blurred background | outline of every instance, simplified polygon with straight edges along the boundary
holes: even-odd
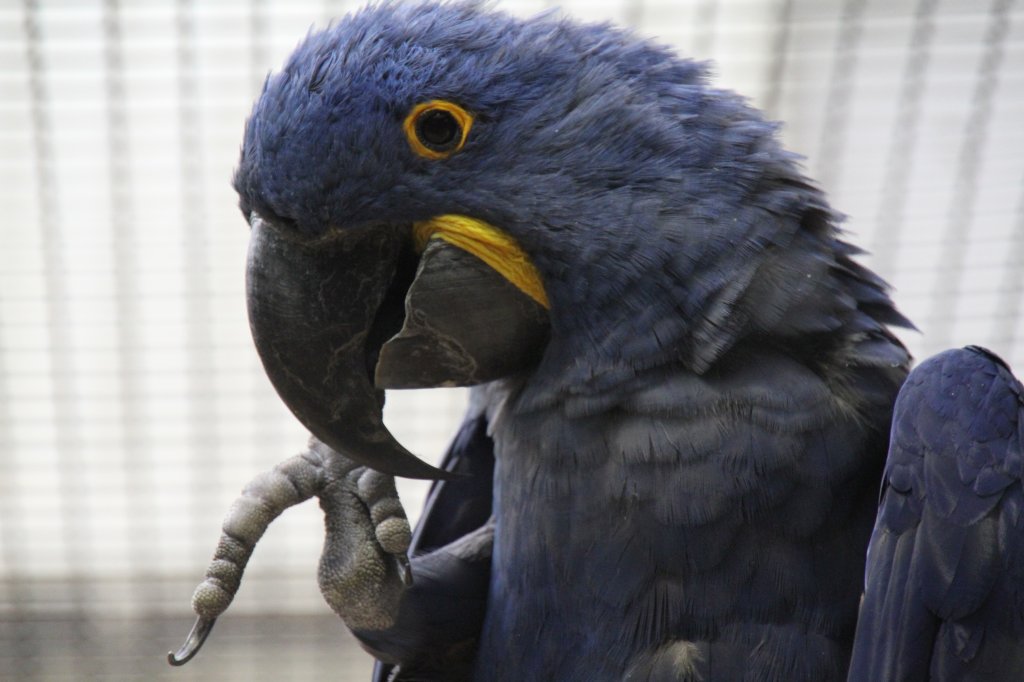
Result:
[[[275,396],[253,352],[244,312],[243,277],[247,232],[229,184],[245,118],[268,70],[278,67],[311,26],[323,26],[360,3],[299,0],[146,1],[142,0],[0,0],[0,475],[0,680],[364,680],[371,663],[320,599],[314,580],[323,524],[314,502],[292,510],[273,525],[255,553],[238,596],[200,655],[183,669],[169,669],[163,656],[179,645],[193,621],[188,600],[213,551],[223,514],[248,478],[301,449],[306,435]],[[785,125],[783,137],[848,218],[849,238],[873,252],[863,259],[893,284],[898,305],[922,330],[902,336],[919,358],[952,345],[983,344],[1024,370],[1024,3],[1005,0],[575,0],[558,3],[572,17],[630,25],[694,58],[715,60],[716,82],[743,93]],[[460,417],[463,391],[389,393],[386,420],[401,442],[428,459],[438,459]],[[497,1],[497,7],[528,16],[557,3]],[[403,501],[415,517],[424,488],[403,483]]]

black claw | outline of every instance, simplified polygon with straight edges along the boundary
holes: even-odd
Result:
[[[399,570],[399,574],[404,585],[407,587],[411,586],[413,582],[413,576],[410,561],[405,555],[395,556]]]
[[[173,666],[182,666],[193,658],[201,648],[212,629],[217,619],[206,620],[200,617],[196,620],[183,645],[175,652],[169,652],[167,658],[169,664]]]

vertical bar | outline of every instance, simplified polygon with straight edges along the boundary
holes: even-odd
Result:
[[[828,192],[835,193],[841,179],[842,159],[845,149],[849,117],[850,99],[857,62],[857,51],[861,39],[866,0],[844,0],[840,22],[840,26],[829,83],[823,126],[817,156],[817,178],[821,186]]]
[[[123,37],[121,24],[123,17],[120,0],[103,0],[103,49],[107,139],[107,167],[112,234],[113,276],[116,312],[116,340],[118,352],[118,390],[119,394],[121,467],[124,477],[124,498],[128,509],[137,510],[145,509],[153,491],[153,466],[146,429],[145,393],[142,380],[142,342],[139,331],[141,324],[137,255],[141,246],[136,230],[138,224],[132,198],[132,186]],[[125,540],[129,562],[125,594],[132,612],[146,614],[154,610],[154,593],[159,583],[152,580],[156,567],[161,566],[152,534],[152,516],[138,512],[127,519]],[[151,619],[144,619],[137,640],[157,641]]]
[[[66,267],[63,251],[63,231],[58,182],[56,178],[51,115],[52,101],[48,88],[39,3],[35,0],[23,0],[30,97],[31,125],[35,160],[39,227],[42,239],[44,274],[44,291],[47,327],[50,331],[48,353],[51,375],[51,397],[54,413],[54,444],[58,465],[56,475],[62,531],[60,538],[63,552],[72,624],[70,647],[74,657],[80,661],[80,671],[85,679],[96,678],[96,670],[87,612],[88,586],[85,580],[87,549],[90,544],[89,528],[83,513],[85,495],[79,473],[83,464],[78,448],[81,442],[80,423],[76,400],[78,396],[76,374],[73,361],[74,332],[69,320],[69,288],[65,277]],[[17,588],[27,595],[29,622],[34,615],[31,610],[32,594],[38,588],[30,578]],[[38,645],[33,642],[27,646],[26,656],[40,656]],[[39,668],[36,660],[23,661],[27,673]]]
[[[178,0],[176,17],[178,79],[177,85],[178,103],[179,143],[182,155],[180,169],[183,262],[185,266],[182,288],[186,303],[186,341],[187,347],[186,384],[189,461],[187,465],[193,477],[189,504],[191,556],[205,556],[208,551],[211,507],[206,503],[217,488],[219,465],[210,453],[218,453],[218,409],[213,391],[216,368],[212,360],[213,338],[209,328],[214,315],[208,299],[210,293],[209,226],[204,208],[205,197],[201,160],[202,142],[196,47],[195,9],[192,0]]]
[[[323,14],[327,21],[335,21],[341,18],[345,13],[349,7],[350,3],[348,0],[324,0],[324,5]]]
[[[999,71],[1003,61],[1005,41],[1011,23],[1009,15],[1013,0],[994,0],[991,6],[989,20],[985,36],[986,49],[977,71],[974,90],[970,99],[974,104],[967,121],[958,154],[957,166],[947,223],[942,235],[942,245],[932,303],[925,331],[931,338],[932,343],[942,348],[950,344],[955,318],[955,301],[962,287],[967,246],[966,241],[974,218],[978,177],[993,111],[995,95],[999,84]]]
[[[23,573],[19,558],[24,555],[28,535],[21,521],[25,517],[18,499],[18,463],[10,455],[16,447],[13,416],[10,406],[13,393],[9,381],[9,344],[5,338],[5,328],[15,325],[0,314],[0,581],[2,585],[0,593],[0,655],[10,659],[10,667],[0,667],[0,677],[8,676],[12,679],[35,679],[39,672],[39,647],[29,628],[31,595],[22,578]],[[38,39],[38,31],[29,31],[29,19],[25,16],[22,21],[22,30],[26,43]],[[26,110],[32,107],[30,87],[27,94]],[[38,46],[27,45],[26,52],[38,50]],[[26,167],[33,162],[29,158],[21,161]],[[27,16],[27,6],[22,10]],[[0,291],[0,301],[5,297]]]
[[[762,96],[762,106],[768,118],[778,118],[780,114],[779,107],[783,86],[783,78],[786,66],[793,15],[793,0],[779,0],[777,10],[776,19],[771,51],[772,55],[765,78],[765,90]]]
[[[38,676],[40,649],[29,628],[31,589],[20,576],[22,572],[19,563],[20,549],[25,547],[27,536],[19,520],[25,518],[15,501],[17,487],[16,464],[6,454],[14,449],[12,416],[9,409],[11,394],[7,381],[7,348],[3,342],[5,320],[0,316],[0,454],[0,494],[0,580],[3,586],[0,592],[0,644],[4,645],[0,655],[12,657],[12,669],[0,669],[0,675],[9,674],[11,679],[32,680]],[[13,643],[13,650],[5,648]]]
[[[937,0],[917,0],[908,52],[903,68],[896,119],[888,149],[880,200],[871,250],[874,255],[874,268],[883,276],[888,276],[898,262],[902,231],[905,226],[905,213],[922,109],[922,103],[934,34],[934,15],[938,4]]]
[[[1014,354],[1014,357],[1020,357],[1019,345],[1022,341],[1017,333],[1018,321],[1024,317],[1024,176],[1022,178],[1017,206],[1017,214],[1003,271],[1003,281],[999,290],[997,309],[999,314],[994,323],[993,344]],[[1008,357],[1007,362],[1013,362]]]
[[[644,0],[627,0],[624,15],[625,24],[634,28],[639,28],[643,23],[645,11],[645,5]]]
[[[253,96],[259,93],[271,67],[268,46],[270,39],[266,0],[251,0],[249,8],[249,22],[248,26],[250,50],[249,55],[253,86]]]
[[[693,55],[700,59],[707,59],[712,58],[715,49],[717,16],[718,12],[718,0],[701,0],[697,8],[695,20],[696,32],[693,49]]]

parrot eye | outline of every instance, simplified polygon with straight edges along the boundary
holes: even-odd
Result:
[[[440,100],[434,100],[416,105],[406,118],[403,127],[408,141],[414,152],[423,157],[434,160],[446,158],[463,148],[473,121],[473,116],[461,107],[453,103]]]
[[[418,118],[416,126],[417,137],[424,145],[437,151],[447,151],[456,145],[459,128],[457,121],[449,112],[438,110],[432,110],[425,113]]]

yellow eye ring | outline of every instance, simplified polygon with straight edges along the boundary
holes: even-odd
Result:
[[[464,145],[474,120],[472,114],[454,103],[442,100],[433,100],[415,105],[404,120],[403,129],[410,145],[414,152],[422,157],[434,160],[444,159],[459,151]]]

